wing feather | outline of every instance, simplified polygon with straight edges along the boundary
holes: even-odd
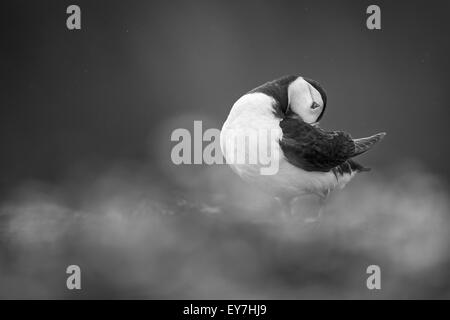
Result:
[[[283,136],[280,142],[281,149],[289,162],[294,165],[307,171],[314,171],[327,172],[343,164],[351,158],[367,151],[375,144],[383,138],[386,133],[380,133],[367,138],[353,140],[351,136],[347,133],[342,131],[326,131],[316,126],[309,125],[303,121],[297,116],[287,115],[280,123],[283,132]]]

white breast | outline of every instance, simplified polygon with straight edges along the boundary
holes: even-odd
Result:
[[[354,175],[346,174],[337,179],[332,172],[308,172],[294,166],[287,161],[279,145],[279,141],[282,137],[282,131],[279,125],[280,119],[276,118],[273,112],[274,99],[262,93],[251,93],[243,96],[234,104],[227,119],[223,125],[220,138],[221,148],[227,162],[235,172],[245,180],[274,195],[295,196],[314,193],[320,195],[326,194],[332,189],[343,187]],[[259,150],[265,150],[270,146],[271,161],[278,162],[270,164],[273,168],[276,164],[277,168],[275,174],[265,175],[261,174],[261,169],[268,166],[266,161],[265,166],[259,157],[257,163],[250,163],[250,152],[258,150],[257,155],[260,155]],[[246,149],[236,147],[236,136],[256,136],[258,139],[247,139]],[[247,161],[236,161],[238,156]]]

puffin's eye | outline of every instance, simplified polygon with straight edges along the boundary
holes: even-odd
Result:
[[[313,102],[311,106],[311,110],[312,108],[313,110],[321,106],[315,102]]]

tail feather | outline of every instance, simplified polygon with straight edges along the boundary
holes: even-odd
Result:
[[[364,138],[356,139],[353,140],[355,146],[355,150],[352,156],[353,157],[361,154],[369,150],[387,134],[383,132],[382,132],[369,137]]]

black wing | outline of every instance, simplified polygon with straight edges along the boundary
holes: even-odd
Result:
[[[317,171],[326,172],[343,164],[351,158],[367,151],[386,134],[382,133],[366,138],[353,140],[349,134],[341,131],[334,131],[328,132],[316,127],[309,125],[297,117],[286,117],[280,122],[280,126],[283,132],[283,137],[280,142],[281,148],[285,156],[290,163],[307,171]]]

